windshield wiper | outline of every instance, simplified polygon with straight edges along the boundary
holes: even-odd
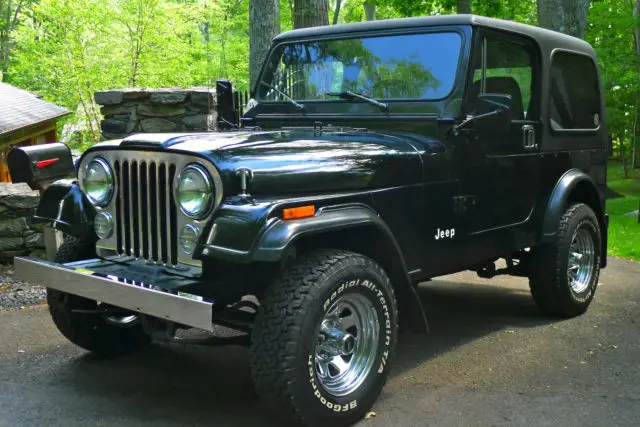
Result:
[[[340,92],[327,92],[326,95],[331,96],[336,96],[345,99],[358,99],[363,100],[372,104],[378,107],[384,111],[388,111],[390,106],[386,103],[381,102],[375,99],[367,97],[362,94],[351,91],[342,91]]]
[[[285,92],[269,84],[264,81],[261,81],[260,84],[268,88],[276,91],[297,108],[301,110],[302,110],[306,107],[303,104],[299,103],[292,98]]]

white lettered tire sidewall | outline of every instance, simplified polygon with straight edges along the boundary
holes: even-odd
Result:
[[[323,418],[329,421],[336,417],[356,420],[362,417],[373,405],[385,383],[396,341],[397,327],[397,313],[393,291],[386,276],[360,267],[361,272],[354,272],[353,266],[328,279],[332,284],[323,288],[310,305],[301,330],[301,339],[298,351],[300,373],[296,376],[304,381],[298,381],[296,394],[303,405],[312,411],[319,419]],[[324,389],[315,374],[315,346],[321,322],[333,303],[343,296],[353,291],[366,296],[376,310],[379,324],[378,343],[374,362],[366,378],[358,388],[346,396],[333,396]]]

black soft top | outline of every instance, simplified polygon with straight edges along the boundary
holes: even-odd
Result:
[[[564,34],[538,27],[509,21],[473,15],[442,15],[436,16],[381,20],[298,29],[282,33],[274,38],[274,42],[289,41],[349,33],[405,29],[409,30],[427,27],[448,26],[472,26],[489,28],[504,31],[525,35],[535,39],[544,50],[550,51],[556,48],[562,48],[582,53],[595,57],[595,53],[592,47],[583,40]]]

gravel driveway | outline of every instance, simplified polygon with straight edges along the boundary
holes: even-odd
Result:
[[[16,280],[14,276],[13,266],[10,264],[0,264],[0,311],[5,310],[14,310],[29,306],[41,304],[46,301],[46,291],[44,287]]]
[[[428,336],[402,336],[390,379],[374,409],[376,416],[361,422],[359,426],[421,427],[426,426],[534,426],[565,427],[640,426],[640,264],[612,258],[603,272],[595,300],[586,315],[563,321],[542,318],[532,303],[525,279],[508,277],[483,280],[468,272],[447,276],[422,285],[419,290],[432,326]],[[219,427],[282,426],[261,408],[251,384],[246,348],[235,346],[221,348],[188,346],[178,343],[156,345],[142,353],[112,361],[99,360],[67,342],[53,326],[45,307],[32,309],[0,311],[0,427],[42,426],[52,427],[99,426],[138,427],[213,426]]]

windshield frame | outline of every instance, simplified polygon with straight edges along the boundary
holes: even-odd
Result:
[[[396,98],[376,97],[376,100],[391,103],[436,103],[450,98],[460,84],[461,75],[466,74],[465,65],[467,45],[470,41],[462,26],[434,26],[432,27],[413,28],[409,31],[405,28],[381,31],[368,31],[332,34],[320,37],[307,37],[283,41],[273,44],[263,62],[259,77],[253,88],[254,97],[259,104],[268,105],[278,105],[289,104],[288,100],[267,100],[259,97],[259,88],[266,75],[269,64],[273,62],[273,55],[284,46],[312,42],[371,38],[430,34],[455,33],[460,37],[460,43],[455,74],[452,79],[453,83],[449,91],[444,96],[437,98]],[[339,99],[294,99],[298,102],[306,104],[331,104],[362,102],[353,100]]]

